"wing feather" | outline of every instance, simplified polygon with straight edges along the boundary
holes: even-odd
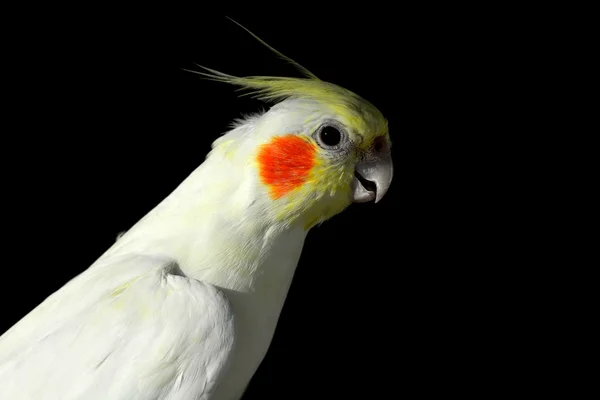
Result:
[[[47,299],[0,338],[0,399],[116,399],[208,399],[227,364],[234,340],[233,317],[229,303],[223,294],[213,286],[184,276],[173,260],[137,255],[109,257],[83,273]]]

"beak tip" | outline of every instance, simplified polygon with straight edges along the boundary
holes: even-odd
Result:
[[[381,201],[385,195],[389,186],[389,185],[383,191],[378,189],[376,192],[376,196],[374,202],[375,203],[377,203]]]

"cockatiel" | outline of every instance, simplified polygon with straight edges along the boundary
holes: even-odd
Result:
[[[236,77],[205,68],[203,76],[251,90],[262,100],[277,102],[268,111],[237,121],[232,129],[215,141],[205,160],[176,189],[121,237],[90,267],[62,287],[0,337],[0,399],[27,400],[231,400],[240,399],[268,349],[309,229],[346,209],[352,202],[380,201],[390,186],[393,172],[387,120],[375,106],[354,93],[321,79],[274,49],[250,32],[255,38],[300,69],[305,77]]]

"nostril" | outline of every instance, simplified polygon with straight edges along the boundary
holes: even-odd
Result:
[[[374,151],[378,153],[383,152],[386,148],[386,142],[385,138],[380,136],[380,137],[375,138],[373,145],[373,147]]]

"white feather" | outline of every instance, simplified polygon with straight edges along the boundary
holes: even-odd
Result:
[[[299,258],[307,232],[302,223],[290,224],[277,219],[275,205],[260,182],[254,161],[257,148],[275,134],[311,131],[327,113],[321,113],[318,104],[302,100],[288,100],[261,116],[253,116],[216,141],[209,156],[176,190],[123,235],[89,268],[47,299],[0,338],[0,399],[23,400],[85,399],[144,400],[156,399],[231,400],[240,398],[268,349]]]
[[[227,365],[234,340],[233,315],[228,301],[215,287],[183,276],[174,260],[140,255],[105,257],[95,268],[77,277],[52,296],[3,336],[0,342],[0,399],[48,399],[65,400],[78,399],[101,400],[167,399],[172,400],[209,399],[222,369]]]

